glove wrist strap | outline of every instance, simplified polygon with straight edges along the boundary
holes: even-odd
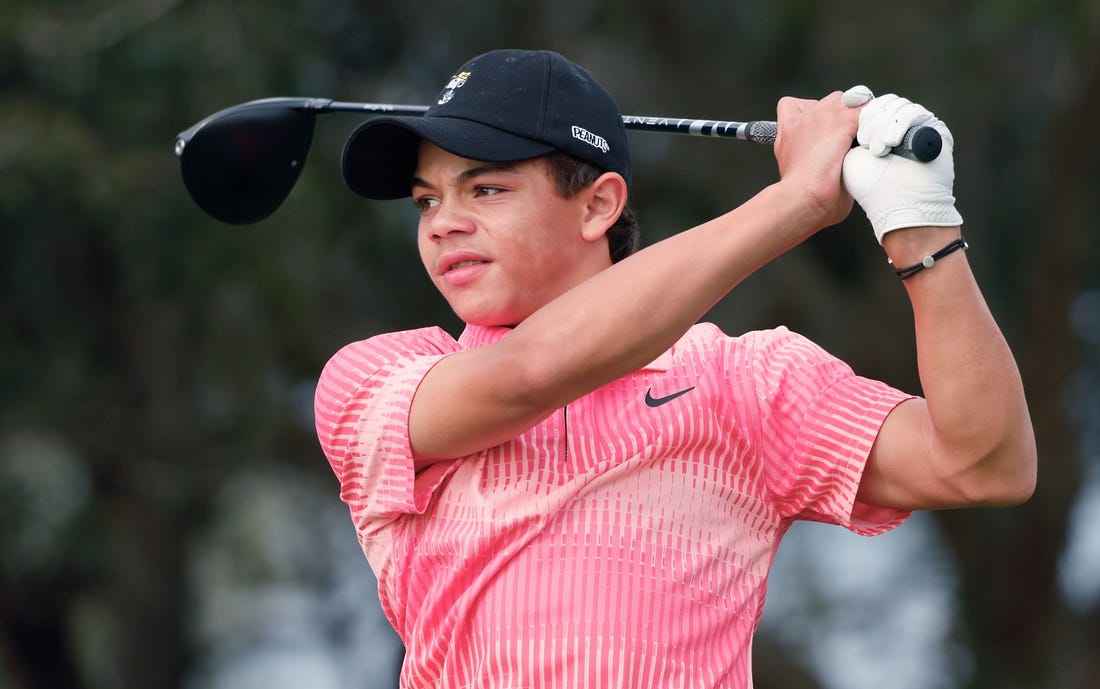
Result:
[[[925,256],[919,263],[903,268],[894,270],[900,279],[904,280],[925,269],[933,267],[938,260],[960,249],[967,250],[969,246],[965,238],[961,237],[951,242],[935,253]],[[888,263],[893,264],[892,259],[888,259]]]

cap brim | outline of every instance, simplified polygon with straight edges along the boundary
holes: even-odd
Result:
[[[344,147],[341,164],[342,174],[346,185],[356,193],[369,199],[382,200],[396,199],[409,196],[417,163],[419,143],[424,139],[457,156],[487,162],[513,162],[545,155],[556,150],[553,146],[506,132],[480,123],[461,118],[430,117],[387,117],[368,120],[351,133]]]

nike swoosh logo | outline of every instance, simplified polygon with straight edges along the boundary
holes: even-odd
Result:
[[[656,398],[652,397],[652,389],[647,390],[645,398],[645,402],[648,407],[655,408],[664,405],[689,392],[695,389],[695,385],[690,387],[662,397]]]

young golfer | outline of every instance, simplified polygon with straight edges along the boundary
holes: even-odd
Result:
[[[891,95],[849,108],[839,92],[819,100],[783,99],[777,104],[779,180],[727,214],[634,253],[637,230],[627,206],[631,167],[626,135],[616,102],[587,71],[552,52],[495,51],[471,59],[452,76],[425,117],[371,119],[353,133],[344,152],[343,173],[350,188],[371,200],[411,197],[419,210],[418,247],[428,275],[467,327],[457,341],[438,327],[384,334],[345,346],[324,368],[316,395],[316,429],[379,585],[382,606],[406,647],[402,688],[751,687],[751,639],[761,614],[770,565],[783,535],[796,519],[834,523],[861,534],[880,534],[900,524],[913,509],[1020,503],[1033,491],[1037,455],[1017,366],[969,271],[953,195],[952,138],[946,126],[921,106]],[[856,375],[849,366],[785,327],[733,336],[697,319],[747,275],[850,212],[854,197],[863,208],[913,303],[922,398]],[[943,153],[932,163],[911,162],[888,152],[914,123],[935,127],[944,138]]]

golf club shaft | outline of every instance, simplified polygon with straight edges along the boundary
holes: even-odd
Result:
[[[737,139],[770,145],[774,143],[777,133],[777,124],[773,121],[760,120],[747,122],[624,115],[622,119],[626,129]],[[428,110],[428,106],[392,104],[343,102],[319,98],[311,101],[309,107],[319,112],[358,112],[362,113],[417,116],[422,115]],[[940,149],[940,136],[934,129],[926,127],[915,127],[907,131],[900,144],[893,149],[894,154],[914,160],[927,162],[937,157]],[[932,143],[924,136],[932,138]]]
[[[775,122],[761,121],[741,122],[626,115],[622,119],[627,129],[676,133],[698,136],[728,137],[767,144],[774,143],[776,128]],[[372,114],[406,115],[411,116],[422,115],[428,110],[427,106],[393,104],[341,102],[318,99],[314,108],[319,112],[358,112]]]

